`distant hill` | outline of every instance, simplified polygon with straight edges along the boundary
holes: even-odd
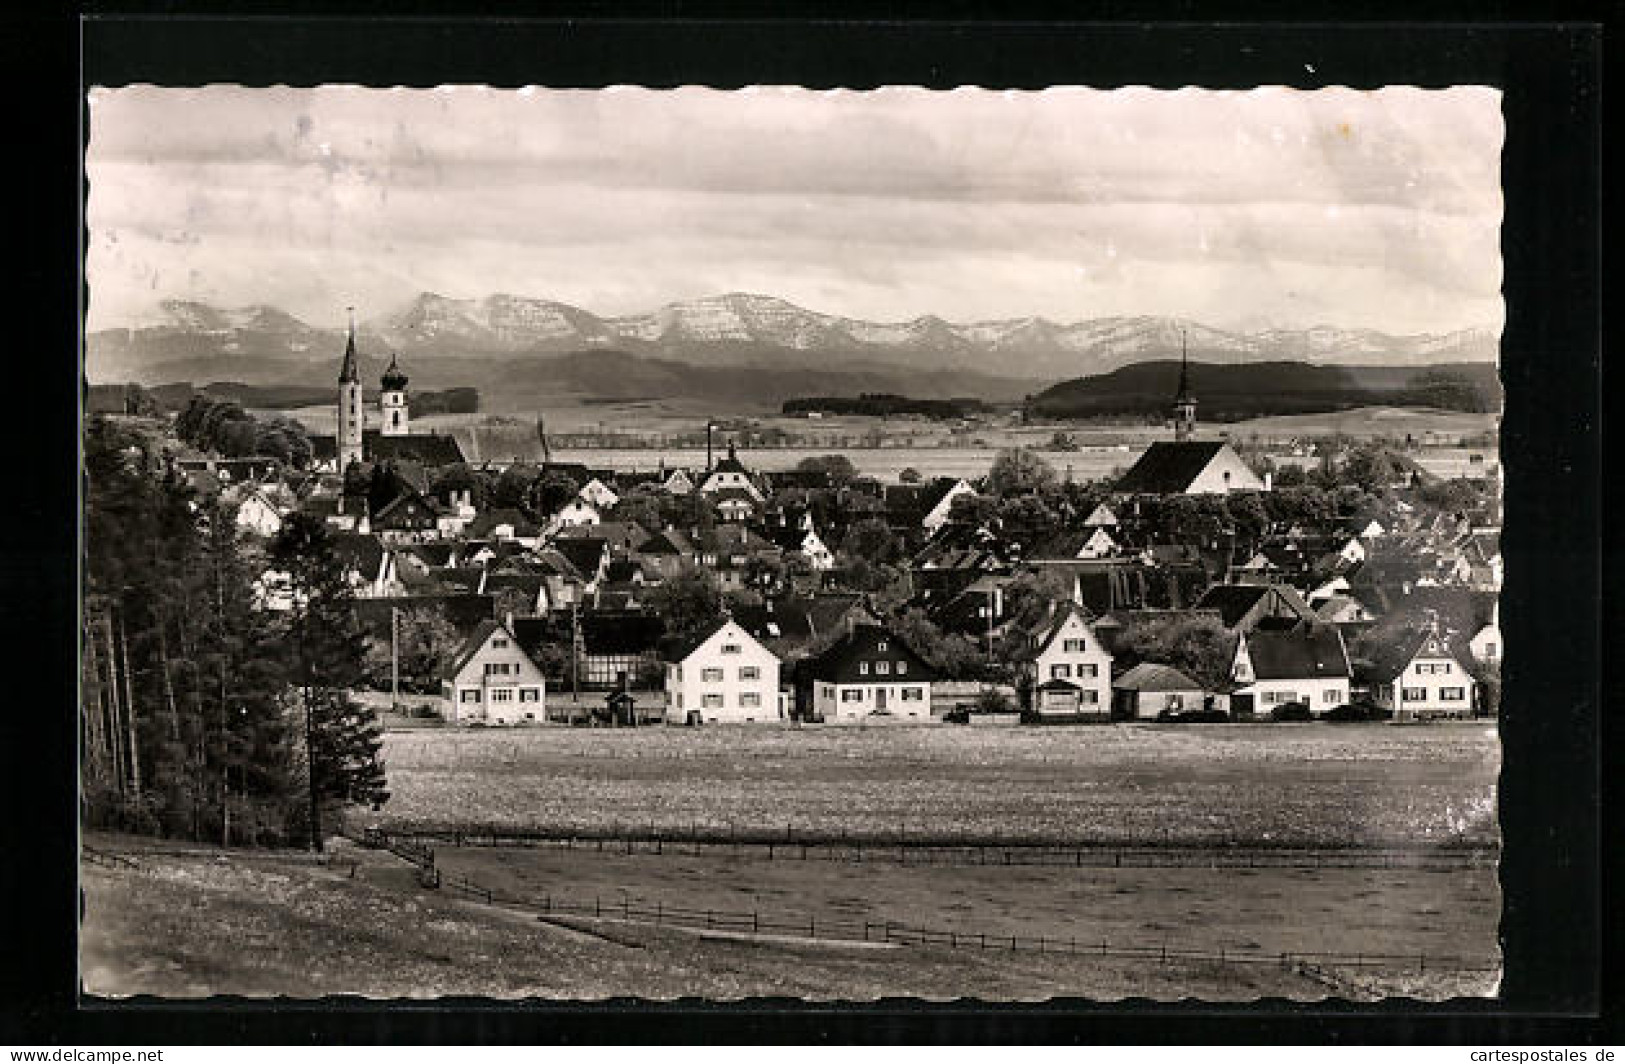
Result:
[[[1468,329],[1444,334],[1392,335],[1368,329],[1315,328],[1238,333],[1176,318],[1106,316],[1065,323],[1032,317],[954,323],[930,314],[902,322],[872,322],[811,311],[772,296],[735,293],[676,303],[645,314],[605,317],[556,301],[501,294],[475,300],[423,293],[393,312],[361,323],[360,349],[385,356],[394,351],[418,369],[437,362],[539,360],[599,351],[685,366],[773,371],[832,370],[893,376],[903,372],[960,373],[1032,383],[1103,373],[1128,364],[1178,356],[1183,342],[1194,360],[1229,364],[1292,361],[1321,365],[1419,366],[1460,362],[1496,362],[1499,342],[1490,329]],[[315,328],[271,306],[223,309],[197,302],[167,301],[142,327],[102,330],[86,336],[87,372],[93,381],[178,379],[170,373],[184,364],[193,379],[270,383],[264,363],[336,362],[345,340],[340,330]],[[920,389],[904,385],[890,390],[916,395]],[[790,390],[774,399],[813,392]]]
[[[1263,415],[1326,412],[1370,405],[1421,406],[1470,411],[1500,410],[1501,394],[1496,366],[1477,363],[1449,364],[1410,368],[1355,366],[1325,366],[1286,361],[1244,365],[1216,365],[1192,361],[1189,367],[1191,389],[1198,401],[1198,418],[1210,422],[1234,421]],[[1027,405],[1032,414],[1049,417],[1162,416],[1168,413],[1178,387],[1180,364],[1176,359],[1134,364],[1102,375],[1064,381],[1037,394]]]

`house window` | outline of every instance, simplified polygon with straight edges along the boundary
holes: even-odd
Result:
[[[1050,672],[1051,679],[1065,679],[1070,677],[1071,673],[1071,669],[1070,665],[1064,664],[1051,665]]]
[[[877,675],[890,675],[890,663],[886,661],[880,661],[875,663],[875,671]]]
[[[514,688],[492,688],[491,695],[493,702],[509,702],[513,701]]]
[[[907,687],[902,689],[902,700],[906,702],[911,701],[923,701],[923,689],[916,687]]]
[[[460,700],[464,703],[480,703],[480,691],[477,689],[463,689],[460,693]]]
[[[1182,709],[1184,702],[1183,695],[1175,693],[1166,694],[1165,701],[1165,707],[1169,709]]]
[[[1063,652],[1072,653],[1080,653],[1084,651],[1086,646],[1086,641],[1083,639],[1065,639],[1063,642]]]
[[[854,688],[843,688],[841,692],[841,702],[863,702],[864,694],[862,689]]]
[[[761,704],[761,698],[759,693],[753,692],[746,692],[741,694],[740,699],[740,706],[743,708],[758,708]]]
[[[1089,704],[1098,704],[1099,698],[1099,692],[1092,688],[1085,689],[1080,692],[1080,698],[1081,702]]]
[[[506,662],[497,662],[495,663],[486,663],[484,667],[484,673],[487,677],[495,675],[508,675],[512,673],[517,673],[517,666]]]
[[[1080,678],[1098,678],[1098,666],[1094,664],[1082,664],[1077,667],[1077,676]]]
[[[720,694],[705,694],[702,699],[702,706],[705,708],[721,708],[723,705],[723,696]]]
[[[1427,697],[1427,689],[1407,687],[1402,689],[1402,698],[1406,701],[1424,701]]]
[[[1342,700],[1342,693],[1340,689],[1329,689],[1323,692],[1323,703],[1332,704],[1336,704]]]
[[[520,695],[519,700],[522,702],[541,702],[541,692],[539,688],[533,687],[520,688]]]
[[[720,649],[722,654],[727,654],[736,655],[741,653],[741,646],[738,644],[723,644]]]
[[[756,666],[744,666],[739,669],[738,673],[740,681],[747,681],[758,680],[760,677],[760,669]]]
[[[898,675],[906,675],[907,671],[907,661],[898,661],[896,671]]]
[[[1445,687],[1440,689],[1439,695],[1441,701],[1464,701],[1466,696],[1464,687]]]
[[[888,648],[886,641],[880,641],[877,645],[877,649],[882,652],[886,651]]]
[[[860,675],[869,675],[869,664],[866,662],[860,662],[858,666],[858,671]]]
[[[1498,652],[1498,648],[1496,642],[1487,642],[1484,647],[1484,657],[1487,659],[1496,659]]]
[[[500,637],[494,637],[491,642],[491,647],[495,649],[504,649],[508,647],[509,643],[507,639]]]
[[[721,682],[724,677],[724,670],[721,668],[703,668],[701,677],[703,682]]]

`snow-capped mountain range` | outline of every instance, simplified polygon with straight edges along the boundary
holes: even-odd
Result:
[[[1179,356],[1182,334],[1192,359],[1226,364],[1286,360],[1324,364],[1415,365],[1496,360],[1499,340],[1491,329],[1468,329],[1445,334],[1400,335],[1324,327],[1238,333],[1170,317],[1100,317],[1064,324],[1036,317],[957,323],[930,315],[903,322],[871,322],[811,311],[771,296],[735,293],[666,305],[650,313],[607,318],[557,301],[499,294],[476,300],[422,293],[398,311],[360,323],[360,343],[373,351],[398,352],[403,359],[504,358],[569,354],[600,349],[703,366],[883,366],[891,369],[950,370],[1046,381],[1108,372],[1128,363]],[[343,331],[313,327],[276,308],[264,306],[224,309],[197,302],[169,301],[160,304],[154,322],[139,328],[104,330],[87,337],[87,367],[93,377],[139,376],[154,363],[207,356],[301,359],[337,358]]]

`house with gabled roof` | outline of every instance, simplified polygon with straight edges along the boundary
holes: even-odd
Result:
[[[1115,529],[1119,523],[1117,516],[1106,503],[1100,502],[1083,521],[1084,528],[1098,528]]]
[[[1114,491],[1120,495],[1224,494],[1235,491],[1268,491],[1265,483],[1226,442],[1218,441],[1154,441],[1115,486]]]
[[[931,721],[932,686],[936,671],[901,640],[881,625],[852,623],[843,637],[819,654],[805,660],[800,673],[810,689],[812,718],[832,723],[866,723],[884,721]]]
[[[1213,697],[1201,684],[1173,666],[1150,662],[1141,662],[1113,681],[1113,719],[1143,720],[1154,719],[1164,712],[1181,712],[1201,709],[1213,702]]]
[[[1468,718],[1477,712],[1479,684],[1463,640],[1446,638],[1434,627],[1395,630],[1386,626],[1368,633],[1356,646],[1355,676],[1357,684],[1365,689],[1373,701],[1391,711],[1396,721],[1413,721],[1444,718]]]
[[[667,721],[672,723],[691,724],[775,722],[786,718],[779,694],[779,659],[731,617],[722,620],[698,637],[668,648],[665,655],[666,669]]]
[[[726,457],[718,461],[704,476],[698,489],[702,494],[710,495],[730,489],[744,492],[757,504],[764,502],[765,497],[755,484],[749,471],[738,458],[735,445],[730,442]]]
[[[544,720],[546,679],[542,669],[523,647],[505,622],[493,619],[481,623],[470,635],[457,655],[442,673],[442,715],[448,722],[506,724]]]
[[[1317,623],[1286,629],[1259,628],[1238,633],[1229,677],[1236,686],[1229,696],[1232,714],[1266,716],[1285,703],[1304,702],[1316,716],[1350,702],[1352,673],[1347,650],[1338,627]]]
[[[595,476],[590,478],[579,490],[578,496],[601,512],[613,508],[619,501],[619,494],[603,480]]]
[[[1216,611],[1224,627],[1236,631],[1250,631],[1263,625],[1288,626],[1300,623],[1315,623],[1319,618],[1293,587],[1276,584],[1218,584],[1209,588],[1196,603],[1196,608]]]
[[[375,536],[349,533],[336,533],[331,536],[334,552],[346,567],[347,579],[357,597],[389,597],[404,594],[405,589],[397,576],[395,553]]]
[[[1094,632],[1088,612],[1074,602],[1064,602],[1055,609],[1028,634],[1028,645],[1021,659],[1026,677],[1027,709],[1042,719],[1106,720],[1110,718],[1112,695],[1112,655]]]

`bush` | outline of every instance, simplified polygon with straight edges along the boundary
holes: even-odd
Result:
[[[1215,709],[1170,709],[1160,711],[1156,718],[1159,722],[1170,723],[1226,723],[1230,718],[1226,712]]]
[[[1380,721],[1390,719],[1392,715],[1390,711],[1367,701],[1354,702],[1340,705],[1327,712],[1322,719],[1335,723]]]
[[[1307,722],[1315,719],[1307,703],[1300,701],[1281,703],[1275,707],[1270,714],[1271,720],[1278,722]]]

